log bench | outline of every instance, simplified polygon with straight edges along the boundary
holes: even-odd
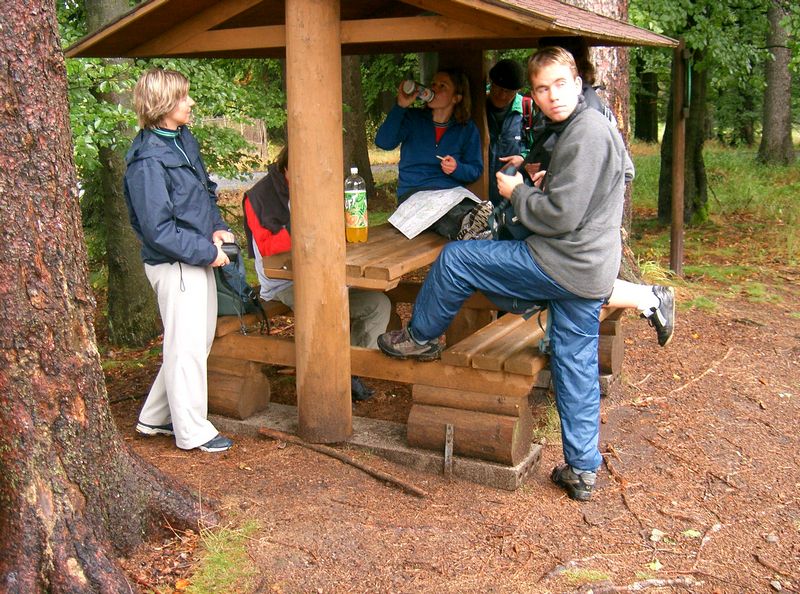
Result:
[[[270,400],[271,393],[268,379],[261,363],[249,360],[216,355],[212,353],[207,362],[208,404],[209,412],[241,420],[245,419],[267,408]],[[215,339],[232,333],[239,333],[243,327],[258,330],[262,319],[256,314],[246,314],[241,317],[237,316],[220,316],[217,320]],[[267,319],[290,312],[290,308],[278,301],[261,301],[262,307]]]
[[[388,358],[377,350],[351,347],[351,369],[353,374],[365,377],[412,384],[412,406],[407,425],[408,445],[442,452],[445,448],[446,425],[453,426],[453,453],[515,467],[529,455],[534,422],[528,400],[532,387],[546,385],[549,381],[547,356],[539,352],[539,343],[544,333],[546,311],[525,320],[520,316],[507,314],[458,340],[451,340],[440,361],[424,362]],[[229,323],[221,318],[210,359],[219,357],[284,366],[296,366],[294,342],[292,338],[257,334],[243,335],[238,332],[240,322]],[[601,373],[619,374],[624,346],[619,319],[623,310],[604,308],[601,312],[600,340],[598,353]],[[475,319],[482,318],[493,305],[482,295],[474,295],[465,303],[463,311]],[[419,286],[412,283],[404,284],[387,293],[394,303],[413,301]],[[245,400],[252,400],[256,395],[250,394]]]

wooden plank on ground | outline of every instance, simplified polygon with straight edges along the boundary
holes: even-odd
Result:
[[[412,388],[412,398],[414,403],[419,404],[469,410],[518,417],[530,413],[527,395],[509,396],[490,394],[415,384]]]
[[[453,427],[453,453],[460,455],[487,460],[513,466],[520,462],[529,451],[531,443],[531,426],[518,417],[455,409],[443,407],[413,404],[407,422],[407,439],[410,446],[442,452],[444,447],[446,427],[450,423]]]
[[[526,322],[520,315],[507,314],[485,326],[463,340],[445,350],[442,354],[442,361],[450,365],[465,367],[471,366],[472,357],[492,342],[514,330]]]

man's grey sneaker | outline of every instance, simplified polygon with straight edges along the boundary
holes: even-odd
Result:
[[[214,438],[203,444],[198,447],[201,451],[214,453],[226,451],[231,448],[233,444],[232,440],[219,434],[217,434]]]
[[[664,286],[656,285],[652,289],[659,301],[659,307],[652,308],[652,313],[647,316],[641,315],[648,320],[649,324],[655,328],[657,334],[658,344],[663,347],[667,345],[671,340],[674,332],[675,312],[675,293],[673,288]]]
[[[485,239],[491,238],[491,231],[489,230],[488,221],[493,209],[493,204],[489,201],[482,201],[476,205],[473,209],[463,217],[461,228],[455,239],[462,240]]]
[[[149,436],[158,435],[173,436],[174,432],[172,423],[161,425],[150,425],[138,421],[135,429],[138,434]]]
[[[383,353],[389,356],[402,359],[414,359],[422,361],[432,361],[440,358],[441,354],[442,348],[437,339],[424,344],[420,344],[413,340],[407,329],[386,332],[378,337],[377,342],[380,349]]]
[[[567,492],[568,496],[572,499],[580,501],[589,501],[596,481],[596,472],[577,470],[565,463],[555,467],[552,471],[550,477],[553,482]]]

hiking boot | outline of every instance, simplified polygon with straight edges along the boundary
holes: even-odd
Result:
[[[150,425],[139,421],[135,428],[136,432],[142,435],[149,436],[160,435],[173,436],[174,432],[172,423],[161,425]]]
[[[351,376],[351,397],[353,401],[367,401],[374,397],[375,393],[375,390],[368,387],[363,382],[358,376]]]
[[[596,481],[596,473],[589,471],[582,471],[575,469],[566,463],[555,467],[552,471],[550,477],[553,482],[567,492],[568,496],[572,499],[580,501],[589,501]]]
[[[647,319],[649,324],[655,328],[657,334],[658,344],[663,347],[667,345],[671,341],[674,330],[675,312],[675,293],[673,288],[664,286],[656,285],[652,289],[659,301],[658,307],[651,308],[652,313],[649,316],[641,315]]]
[[[490,201],[482,201],[476,205],[473,209],[464,216],[460,230],[456,237],[457,240],[491,239],[491,233],[488,223],[490,215],[492,214],[493,206]]]
[[[201,451],[214,453],[226,451],[231,448],[233,444],[232,440],[219,434],[218,433],[215,437],[198,447]]]
[[[377,342],[380,349],[383,353],[391,357],[403,359],[415,359],[421,361],[432,361],[440,358],[441,354],[442,348],[438,340],[431,341],[421,344],[414,340],[407,329],[386,332],[378,337]]]

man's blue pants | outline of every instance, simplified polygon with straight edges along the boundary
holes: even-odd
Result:
[[[466,299],[475,291],[482,291],[490,300],[494,296],[531,301],[548,301],[551,330],[551,355],[550,366],[561,423],[563,449],[565,461],[576,469],[595,471],[602,461],[598,448],[600,411],[598,352],[599,311],[604,300],[580,298],[560,286],[539,268],[524,241],[459,241],[447,244],[428,274],[417,298],[409,327],[414,337],[421,341],[438,338],[446,329]]]

